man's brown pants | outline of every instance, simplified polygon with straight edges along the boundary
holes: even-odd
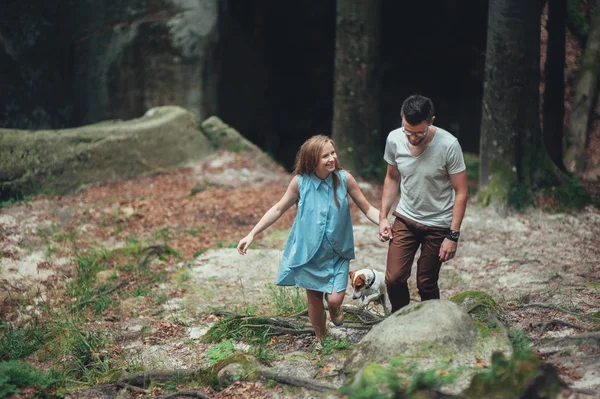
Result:
[[[417,250],[421,246],[421,253],[417,263],[417,273],[416,278],[418,291],[422,301],[432,299],[440,299],[438,283],[439,272],[442,264],[439,258],[439,253],[442,242],[449,232],[448,228],[431,227],[413,221],[394,212],[393,214],[396,218],[392,226],[392,238],[389,245],[385,280],[390,301],[394,312],[410,303],[410,296],[407,282],[411,274],[411,269]]]

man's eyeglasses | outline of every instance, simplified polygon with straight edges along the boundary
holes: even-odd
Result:
[[[423,131],[419,132],[413,132],[406,130],[403,123],[402,122],[401,130],[405,135],[410,136],[414,135],[419,138],[422,138],[426,136],[428,132],[430,125],[426,125],[428,126]]]

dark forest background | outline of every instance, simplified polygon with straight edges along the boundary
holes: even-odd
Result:
[[[365,177],[381,178],[381,157],[387,133],[399,125],[401,101],[415,92],[432,98],[436,107],[436,123],[458,137],[464,152],[478,154],[481,162],[480,188],[488,188],[486,196],[506,198],[529,197],[541,188],[562,186],[575,192],[573,176],[596,181],[600,175],[600,124],[597,104],[600,36],[596,0],[534,0],[524,3],[517,0],[424,0],[419,2],[342,0],[335,1],[217,0],[99,0],[25,1],[7,0],[0,7],[0,127],[15,129],[57,129],[86,125],[106,120],[138,118],[152,107],[174,104],[192,111],[200,121],[216,114],[290,170],[297,149],[305,139],[317,133],[334,136],[344,166]],[[502,181],[502,189],[487,186],[493,181]]]
[[[0,126],[7,128],[32,129],[73,127],[115,118],[126,119],[139,117],[147,108],[177,101],[176,96],[143,94],[140,86],[153,84],[162,79],[178,79],[147,64],[153,53],[172,53],[164,39],[160,13],[166,10],[148,1],[9,1],[1,6],[0,86],[4,95],[0,99]],[[289,168],[299,145],[315,132],[330,134],[333,114],[333,95],[336,9],[334,1],[299,0],[294,2],[266,0],[242,1],[221,1],[214,41],[209,50],[212,58],[210,70],[205,70],[204,84],[215,87],[213,96],[191,107],[201,118],[215,113]],[[387,132],[398,125],[400,103],[411,93],[424,93],[435,101],[437,122],[459,137],[465,151],[478,153],[487,23],[487,1],[429,0],[416,2],[383,1],[381,17],[381,64],[376,67],[382,81],[381,102],[382,132],[379,145],[382,149]],[[112,57],[99,42],[148,15],[156,15],[140,25],[144,40],[117,55],[103,88],[89,72],[101,57]],[[108,91],[107,100],[100,104],[97,98],[102,90]]]

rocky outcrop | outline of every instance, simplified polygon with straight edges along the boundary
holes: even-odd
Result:
[[[108,121],[78,128],[52,131],[31,131],[0,129],[0,200],[48,191],[61,194],[70,192],[85,184],[139,176],[162,171],[184,165],[189,162],[202,159],[214,152],[214,147],[198,128],[198,122],[194,115],[182,108],[173,105],[149,110],[143,117],[127,121]]]
[[[486,325],[475,320],[459,306],[448,300],[435,300],[418,303],[414,303],[396,312],[374,327],[355,348],[346,361],[345,370],[354,374],[353,383],[359,386],[365,383],[364,379],[373,373],[373,367],[380,368],[390,364],[394,367],[404,365],[414,372],[431,370],[455,376],[455,383],[444,387],[445,392],[456,394],[467,387],[472,376],[484,366],[491,362],[492,354],[496,352],[511,354],[513,349],[507,336],[489,329]]]

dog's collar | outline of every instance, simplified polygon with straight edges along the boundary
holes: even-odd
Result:
[[[364,288],[367,289],[371,288],[371,287],[374,283],[376,278],[376,274],[374,270],[372,269],[369,270],[373,273],[373,276],[372,281]]]

